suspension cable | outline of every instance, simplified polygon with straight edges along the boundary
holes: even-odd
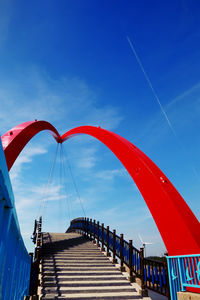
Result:
[[[84,216],[86,217],[86,215],[82,200],[81,199],[79,191],[74,177],[72,171],[70,163],[67,155],[64,150],[64,147],[62,147],[63,155],[64,156],[67,158],[67,163],[68,169],[72,178],[73,183],[75,191],[76,191],[77,197],[79,201],[82,211]]]
[[[62,153],[63,163],[63,167],[65,179],[65,187],[66,195],[68,194],[68,190],[67,179],[68,178],[67,171],[65,163],[66,159],[65,154],[64,156],[63,145],[62,148]],[[69,216],[71,211],[71,217],[72,217],[73,210],[72,208],[71,197],[67,197],[68,202],[67,200],[69,214]],[[71,220],[71,218],[69,219]],[[70,185],[69,186],[70,188]]]
[[[42,197],[38,213],[37,218],[38,219],[42,214],[44,210],[45,202],[45,198],[47,195],[48,190],[50,182],[51,182],[52,176],[54,170],[57,157],[58,148],[59,144],[57,142],[56,150],[54,156],[54,157],[49,173],[48,177],[47,182],[44,188]]]
[[[62,172],[61,155],[61,147],[59,147],[59,172],[58,189],[58,207],[59,213],[58,217],[60,226],[62,223],[63,216],[62,201],[62,197],[63,199],[62,194]]]
[[[69,223],[71,219],[70,213],[70,209],[68,193],[67,184],[67,178],[65,170],[64,160],[62,148],[62,144],[60,144],[60,183],[65,192],[65,197],[63,197],[64,202],[63,209],[65,216],[66,219],[69,219]],[[67,215],[68,213],[68,217]]]

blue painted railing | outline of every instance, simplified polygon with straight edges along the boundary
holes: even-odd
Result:
[[[196,255],[176,256],[168,256],[167,258],[168,264],[169,282],[171,295],[171,299],[173,300],[177,300],[177,292],[182,291],[186,291],[188,288],[199,289],[200,292],[200,254]]]
[[[117,262],[115,257],[119,257],[121,268],[122,271],[124,269],[124,265],[128,267],[129,277],[130,281],[134,281],[135,275],[141,279],[142,295],[145,296],[147,291],[146,288],[153,290],[161,294],[169,297],[168,276],[167,267],[167,263],[153,260],[144,257],[144,249],[142,248],[139,250],[135,248],[132,244],[132,240],[129,241],[129,243],[123,239],[123,235],[117,236],[115,230],[111,232],[108,225],[105,229],[104,224],[100,225],[99,222],[92,221],[87,218],[78,218],[71,221],[70,227],[68,228],[67,232],[75,231],[79,231],[91,239],[96,240],[97,244],[101,243],[102,250],[105,246],[108,257],[111,250],[113,254],[113,262]]]
[[[29,294],[29,282],[30,278],[31,258],[28,253],[26,249],[21,235],[18,221],[15,208],[14,198],[11,185],[7,167],[5,157],[0,138],[0,229],[1,227],[0,234],[0,299],[5,300],[22,300],[25,296]]]

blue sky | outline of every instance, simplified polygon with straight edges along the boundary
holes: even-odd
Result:
[[[199,137],[200,119],[200,34],[199,1],[99,1],[95,0],[23,1],[1,0],[0,7],[0,135],[19,123],[36,119],[50,121],[61,134],[71,128],[81,125],[97,125],[115,132],[130,140],[152,159],[169,178],[187,202],[199,220],[200,218],[199,186],[200,178]],[[122,231],[127,239],[132,238],[137,247],[141,246],[138,236],[139,233],[144,240],[154,242],[147,248],[147,254],[162,254],[165,250],[157,229],[144,201],[133,182],[121,164],[107,148],[99,142],[87,136],[81,136],[68,141],[63,146],[68,158],[80,197],[88,216],[116,228],[119,235]],[[30,235],[32,231],[34,218],[38,216],[54,154],[56,150],[56,143],[48,133],[42,132],[31,141],[21,154],[11,172],[11,176],[21,228],[27,247],[31,249]],[[59,155],[52,180],[45,195],[45,204],[42,211],[44,220],[44,231],[65,231],[70,219],[83,215],[66,159],[66,178],[60,181]],[[131,39],[175,132],[175,136],[165,119],[128,43],[127,36]]]

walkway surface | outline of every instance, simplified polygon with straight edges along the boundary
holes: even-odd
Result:
[[[137,284],[130,284],[126,278],[110,260],[91,242],[86,239],[82,236],[76,233],[61,234],[59,233],[43,233],[43,242],[41,266],[41,299],[89,299],[87,300],[96,299],[150,299],[149,297],[143,298],[139,295],[138,286]]]

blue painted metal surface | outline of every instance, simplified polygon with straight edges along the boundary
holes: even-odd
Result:
[[[190,288],[200,289],[200,254],[196,254],[198,255],[176,256],[168,256],[167,258],[168,264],[168,268],[169,280],[171,296],[171,300],[177,300],[177,292],[180,291],[186,291],[187,287]]]
[[[11,184],[5,159],[4,153],[0,138],[0,229],[1,227],[0,236],[0,300],[22,300],[29,292],[30,271],[31,263],[31,259],[26,249],[21,235],[14,202],[14,198]]]

